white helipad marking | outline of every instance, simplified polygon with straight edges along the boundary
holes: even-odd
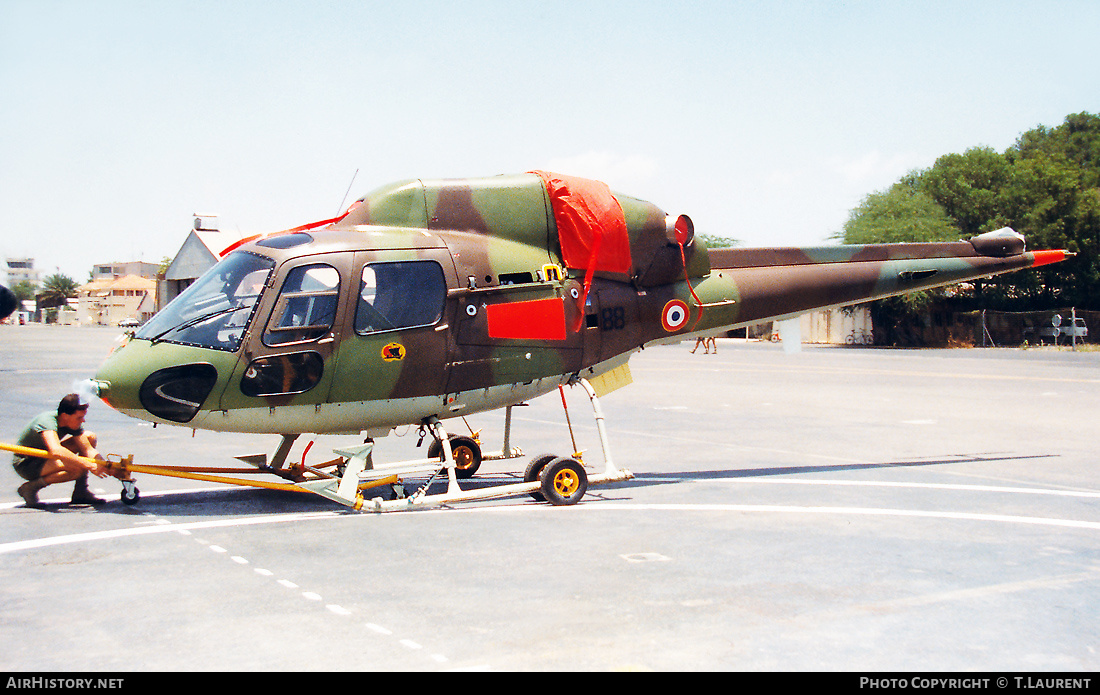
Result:
[[[326,604],[325,608],[330,612],[336,615],[351,616],[352,612],[337,604]],[[380,626],[368,622],[365,626],[375,632],[386,635],[393,635],[392,631]],[[407,648],[415,650],[423,649],[422,645],[410,639],[403,639],[398,642]],[[321,595],[310,591],[302,591],[301,596],[307,600],[319,602],[323,600]],[[441,654],[433,653],[429,657],[438,663],[448,663],[448,658]],[[278,579],[278,583],[286,588],[297,589],[298,585],[286,579]],[[250,563],[247,559],[238,555],[234,555],[229,558],[238,564],[246,565]],[[274,576],[272,571],[260,568],[254,568],[255,573],[267,576]],[[217,552],[224,553],[229,552],[220,546],[208,545],[209,548]]]
[[[334,512],[264,517],[260,519],[232,520],[175,525],[171,521],[159,517],[139,522],[130,528],[103,532],[96,532],[4,544],[0,544],[0,554],[50,546],[143,535],[151,532],[173,532],[188,536],[192,535],[190,529],[227,527],[253,525],[257,523],[273,523],[337,517],[342,515]],[[219,554],[229,554],[226,548],[196,537],[196,542]],[[352,612],[337,604],[326,604],[326,609],[336,615],[351,616]],[[390,636],[393,632],[381,626],[366,622],[365,627],[379,634]],[[398,642],[411,650],[420,650],[424,647],[412,639],[403,639]],[[314,592],[303,591],[300,596],[311,601],[322,601],[322,596]],[[299,589],[298,585],[288,579],[278,579],[277,583],[288,589]],[[448,663],[447,656],[434,652],[429,658],[438,663]],[[239,555],[229,555],[231,560],[240,565],[250,564],[247,558]],[[272,571],[262,568],[253,568],[256,573],[262,576],[275,576]]]
[[[615,501],[587,501],[577,506],[553,509],[524,502],[483,506],[425,509],[422,513],[569,513],[628,511],[772,513],[785,514],[821,514],[887,516],[962,520],[1100,530],[1100,523],[1079,520],[976,513],[890,509],[881,508],[727,504],[638,504]],[[370,514],[356,515],[334,512],[291,514],[179,524],[157,522],[153,525],[78,534],[0,544],[0,554],[67,544],[74,544],[167,532],[190,534],[192,529],[222,528],[315,520],[361,520],[375,518]],[[974,485],[881,482],[873,481],[745,478],[721,480],[695,480],[685,477],[647,478],[651,481],[754,483],[763,484],[851,485],[903,487],[1098,498],[1100,492]],[[631,562],[669,559],[656,553],[638,553],[621,556]],[[1084,574],[1055,578],[1054,584],[1089,580],[1093,575]],[[381,635],[394,635],[388,628],[365,622],[364,627]],[[325,608],[337,615],[351,615],[350,611],[336,604],[329,604]],[[423,649],[422,645],[410,639],[403,639],[398,642],[409,649]],[[219,553],[227,553],[226,549],[197,538],[198,542]],[[993,591],[1014,591],[1032,587],[1021,585],[999,587]],[[287,579],[278,579],[278,584],[296,590],[299,586]],[[312,592],[301,592],[304,598],[320,602],[321,596]],[[438,653],[429,657],[443,664],[448,659]],[[272,571],[255,568],[258,575],[273,576]],[[247,565],[247,560],[240,556],[230,556],[236,562]]]
[[[802,507],[786,505],[689,504],[635,504],[618,501],[589,501],[573,507],[555,508],[551,511],[674,511],[845,514],[942,518],[1087,529],[1100,530],[1100,523],[1067,519],[971,513],[848,507]],[[357,515],[334,511],[219,520],[182,524],[154,525],[25,540],[0,544],[0,554],[54,546],[169,532],[320,520],[342,521],[372,519],[374,515],[364,514]],[[875,482],[871,481],[736,478],[729,483],[839,485],[856,485],[950,489],[1095,498],[1100,497],[1100,492],[1088,491],[1051,490],[1034,488],[939,484]],[[550,513],[550,507],[521,502],[512,504],[424,509],[421,513],[437,514],[500,513]],[[646,479],[652,481],[685,479],[671,477]],[[710,478],[704,482],[716,482]]]
[[[245,519],[227,519],[183,524],[155,525],[140,527],[132,527],[109,530],[43,538],[0,544],[0,554],[17,551],[75,543],[79,543],[125,537],[172,532],[190,531],[197,529],[236,527],[263,524],[297,522],[312,520],[337,518],[343,514],[339,512],[319,512],[313,513],[275,515]],[[342,515],[355,519],[357,515]],[[195,539],[206,546],[206,541]]]

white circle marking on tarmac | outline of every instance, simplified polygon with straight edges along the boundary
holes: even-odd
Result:
[[[567,509],[582,511],[644,511],[776,513],[803,513],[896,516],[980,521],[1100,530],[1100,522],[1042,517],[962,512],[877,508],[781,505],[674,503],[644,504],[616,501],[589,501]],[[334,511],[278,515],[174,524],[134,527],[25,540],[0,544],[0,554],[54,546],[160,533],[304,521],[371,518],[371,514],[352,515]],[[901,487],[920,487],[1025,494],[1040,494],[1085,497],[1100,497],[1098,492],[967,485],[904,483],[886,483],[870,481],[771,480],[767,481],[739,479],[735,482],[834,485],[867,485]],[[513,513],[558,511],[543,504],[521,503],[416,510],[420,513]],[[382,516],[393,517],[392,512]]]

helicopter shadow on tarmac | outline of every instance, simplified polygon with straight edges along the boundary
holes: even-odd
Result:
[[[91,512],[124,515],[151,514],[166,517],[184,517],[243,516],[327,512],[356,514],[363,513],[341,507],[319,496],[294,492],[253,488],[226,488],[222,489],[203,489],[170,494],[148,493],[134,506],[124,505],[114,500],[100,507],[76,506],[63,503],[44,503],[39,509],[52,513]],[[917,468],[965,463],[979,463],[1056,458],[1057,454],[1011,455],[991,453],[944,456],[926,460],[769,467],[726,470],[680,471],[636,473],[632,480],[589,490],[588,496],[605,501],[628,499],[627,489],[674,484],[685,481],[725,480],[806,474],[901,468]],[[476,489],[508,482],[516,482],[517,475],[497,475],[461,480],[462,489]],[[408,480],[405,485],[406,494],[411,494],[420,488],[428,479]],[[447,479],[433,481],[427,490],[433,494],[446,489]],[[534,503],[526,494],[514,499]],[[392,498],[392,494],[388,493],[383,497]]]
[[[796,466],[784,466],[744,469],[634,474],[635,478],[621,486],[626,487],[633,487],[666,484],[681,480],[694,480],[751,478],[812,473],[826,473],[894,468],[911,468],[966,463],[992,462],[1048,458],[1056,457],[1056,454],[1007,455],[999,454],[968,454],[913,461],[856,463]]]

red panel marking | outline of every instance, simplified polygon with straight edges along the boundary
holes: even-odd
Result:
[[[566,339],[566,328],[563,300],[555,298],[490,305],[485,308],[489,337],[504,339],[560,340]]]

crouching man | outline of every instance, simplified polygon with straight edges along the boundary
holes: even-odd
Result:
[[[13,468],[25,481],[17,490],[28,506],[38,506],[38,491],[51,484],[75,481],[71,503],[99,505],[105,501],[92,494],[88,487],[88,474],[92,473],[99,477],[106,477],[106,467],[96,462],[105,460],[96,450],[97,436],[82,429],[88,405],[80,402],[78,394],[68,394],[60,401],[56,413],[46,411],[35,417],[26,427],[17,442],[20,446],[43,450],[49,453],[49,458],[28,457],[16,453],[13,457]]]

